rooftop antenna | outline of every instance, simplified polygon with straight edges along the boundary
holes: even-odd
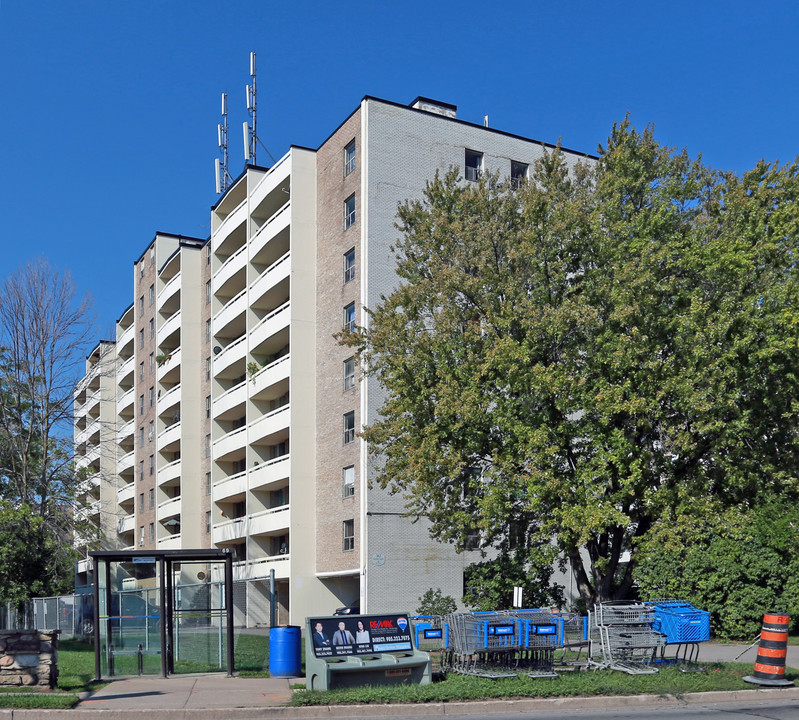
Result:
[[[257,145],[260,144],[267,153],[273,162],[276,162],[274,158],[258,137],[257,132],[257,96],[256,73],[256,52],[250,52],[250,68],[251,84],[246,86],[246,103],[248,112],[251,118],[251,124],[246,121],[243,124],[244,158],[246,163],[257,164],[256,155]]]
[[[215,159],[215,171],[216,193],[221,194],[225,192],[233,180],[228,171],[228,129],[227,106],[227,94],[222,92],[221,99],[222,124],[218,124],[218,144],[222,155],[222,159]]]

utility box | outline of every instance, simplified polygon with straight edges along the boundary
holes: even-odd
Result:
[[[431,660],[429,654],[416,649],[409,614],[383,614],[316,617],[306,618],[306,687],[312,691],[366,685],[415,684],[430,684],[432,677]]]

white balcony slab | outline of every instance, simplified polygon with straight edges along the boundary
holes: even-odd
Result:
[[[245,446],[247,439],[246,426],[234,430],[224,435],[213,443],[213,456],[215,460],[219,460],[230,454],[239,450]]]
[[[181,277],[181,273],[178,272],[169,280],[159,293],[158,298],[158,307],[160,308],[173,296],[180,291]]]
[[[242,315],[243,315],[247,307],[247,294],[245,288],[227,302],[226,305],[217,312],[213,319],[214,333],[221,334],[225,328]]]
[[[181,311],[179,309],[174,313],[161,324],[157,331],[157,341],[159,346],[164,344],[164,341],[174,333],[180,329],[181,317]]]
[[[181,534],[177,533],[158,540],[157,545],[159,550],[176,549],[181,549],[182,545]]]
[[[213,488],[213,497],[216,502],[238,495],[243,494],[247,488],[247,472],[244,471],[215,482]]]
[[[135,527],[135,515],[128,515],[118,520],[117,531],[118,534],[122,534],[133,531]]]
[[[284,530],[288,530],[290,522],[290,509],[289,505],[271,509],[250,515],[249,530],[250,535],[273,534]]]
[[[245,268],[247,260],[247,245],[245,244],[234,253],[226,259],[222,266],[218,269],[214,275],[213,282],[214,288],[217,290],[221,289],[231,278]]]
[[[117,371],[116,379],[118,384],[122,384],[134,371],[135,357],[131,356],[120,365]]]
[[[165,448],[174,443],[179,443],[181,435],[181,423],[179,421],[174,423],[162,431],[158,436],[158,445],[159,449]]]
[[[176,371],[179,371],[182,357],[181,348],[177,346],[169,355],[157,368],[157,377],[160,382],[164,381],[165,377],[172,374]]]
[[[123,410],[129,407],[133,404],[135,396],[135,390],[136,389],[132,388],[125,392],[118,398],[117,405],[117,410],[118,414],[122,414]]]
[[[166,465],[158,469],[157,476],[158,484],[161,485],[179,478],[181,474],[181,459],[177,459]]]
[[[240,225],[245,221],[247,213],[247,202],[246,197],[221,223],[213,235],[213,252],[218,252],[230,234]]]
[[[235,362],[244,358],[247,350],[246,339],[246,335],[244,335],[222,349],[220,353],[214,356],[213,361],[213,369],[215,374],[219,374]]]
[[[290,253],[286,253],[262,273],[250,286],[249,303],[253,305],[269,290],[290,276],[291,272],[291,257]]]
[[[229,542],[245,538],[247,534],[247,530],[248,524],[245,517],[243,517],[216,524],[212,527],[212,538],[214,544]]]
[[[270,574],[270,570],[274,569],[276,578],[279,579],[284,579],[289,577],[290,567],[290,555],[278,555],[261,558],[257,558],[247,562],[246,567],[241,570],[245,575],[238,579],[247,579],[268,578]]]
[[[246,380],[227,391],[213,400],[213,416],[217,417],[242,404],[247,400],[247,382]]]
[[[269,486],[278,483],[283,484],[290,475],[290,456],[287,455],[258,465],[249,470],[248,477],[248,485],[250,490],[264,490],[269,488]]]
[[[291,364],[290,355],[285,355],[258,371],[251,379],[252,389],[252,396],[256,396],[270,387],[281,381],[285,380],[290,377],[291,369]]]
[[[291,315],[290,300],[274,310],[257,323],[250,332],[250,348],[256,348],[262,342],[266,340],[281,330],[289,326]]]
[[[135,451],[131,451],[120,458],[117,462],[117,473],[121,474],[127,469],[132,468],[134,464],[135,460]]]
[[[135,494],[135,483],[130,483],[118,489],[117,494],[117,504],[121,505],[124,503],[134,500]]]
[[[289,226],[291,217],[290,206],[290,202],[287,202],[258,230],[249,243],[249,257],[252,262],[270,241]]]
[[[166,393],[162,393],[157,402],[158,412],[159,415],[165,413],[172,408],[180,404],[181,396],[181,384],[179,383],[171,388]]]
[[[157,515],[159,522],[170,518],[179,516],[181,512],[181,497],[176,497],[158,504]]]
[[[256,419],[248,427],[248,438],[250,443],[252,443],[289,428],[291,419],[290,405],[286,405]]]

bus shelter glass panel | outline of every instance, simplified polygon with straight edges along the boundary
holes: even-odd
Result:
[[[182,561],[172,563],[173,590],[172,597],[172,628],[174,663],[172,672],[179,673],[203,672],[225,670],[227,663],[226,646],[227,630],[224,582],[214,579],[224,577],[224,562],[204,561]]]
[[[103,675],[159,674],[161,670],[161,634],[162,612],[160,595],[158,563],[155,558],[136,558],[129,561],[118,562],[112,561],[106,563],[106,573],[99,573],[107,586],[100,588],[100,621],[101,667]]]

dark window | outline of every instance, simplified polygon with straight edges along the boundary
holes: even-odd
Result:
[[[346,176],[355,170],[355,141],[354,139],[344,147],[344,175]]]
[[[343,313],[343,326],[346,331],[351,332],[355,329],[355,304],[351,303],[345,307]]]
[[[526,180],[528,175],[528,164],[515,161],[511,161],[511,186],[515,188],[520,188]]]
[[[343,482],[343,497],[353,497],[355,490],[355,473],[354,466],[350,466],[343,468],[342,478]]]
[[[343,543],[342,550],[345,552],[354,550],[354,519],[343,521]]]
[[[353,442],[355,438],[355,427],[354,410],[344,414],[343,419],[343,442],[346,444]]]
[[[347,229],[355,223],[356,216],[355,201],[355,195],[353,194],[344,201],[344,229]]]
[[[355,383],[355,360],[353,356],[344,361],[344,369],[343,373],[344,379],[344,391],[348,390],[354,387]]]
[[[354,279],[355,275],[355,249],[352,248],[344,254],[344,284]]]
[[[483,154],[479,152],[466,149],[465,152],[465,176],[467,180],[476,181],[480,179],[483,169]]]

